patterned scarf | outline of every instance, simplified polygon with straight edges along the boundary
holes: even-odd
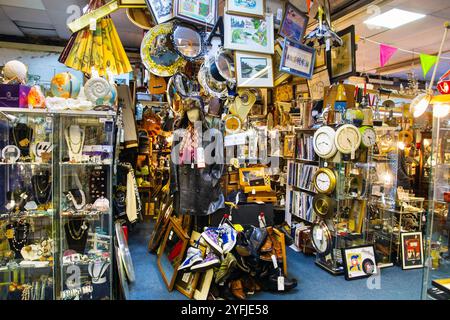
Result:
[[[180,149],[180,156],[181,164],[189,164],[194,163],[194,161],[196,157],[196,151],[199,146],[198,144],[199,140],[199,138],[197,130],[196,131],[192,125],[187,128],[187,132],[185,136],[182,141]]]

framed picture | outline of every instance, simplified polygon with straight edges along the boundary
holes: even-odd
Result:
[[[295,43],[287,39],[285,39],[283,47],[282,62],[281,60],[280,71],[281,71],[297,76],[302,77],[307,79],[311,79],[314,71],[315,55],[315,49],[302,44]]]
[[[269,13],[273,14],[274,20],[274,27],[278,29],[279,29],[280,26],[283,19],[285,7],[283,3],[278,0],[266,0],[266,5],[265,3],[266,8],[266,12]]]
[[[323,70],[319,72],[314,74],[311,80],[308,80],[308,84],[310,96],[312,100],[323,100],[324,98],[325,92],[325,88],[329,87],[331,85],[329,77],[329,74],[327,69],[323,69]]]
[[[287,2],[285,8],[284,17],[279,30],[279,35],[290,40],[294,42],[301,43],[306,30],[309,18],[306,14],[291,4],[292,3]]]
[[[160,24],[168,21],[173,18],[173,1],[171,0],[145,0],[157,24]]]
[[[210,288],[214,275],[214,269],[210,269],[205,272],[200,274],[200,276],[194,294],[194,299],[197,300],[207,300],[208,295]]]
[[[421,268],[424,266],[423,249],[422,232],[405,232],[401,234],[401,245],[402,265],[402,269],[412,269]]]
[[[295,144],[296,136],[294,135],[286,135],[284,139],[284,149],[283,147],[284,153],[283,151],[284,158],[291,159],[293,159],[295,156]]]
[[[357,279],[366,278],[378,273],[378,270],[375,253],[373,245],[364,245],[362,246],[358,246],[347,248],[342,248],[342,256],[344,265],[345,279],[348,280],[353,280]]]
[[[118,0],[118,6],[121,8],[145,8],[146,6],[146,0]]]
[[[245,51],[269,54],[274,54],[274,39],[273,16],[272,14],[267,14],[264,18],[248,17],[226,14],[224,16],[224,48],[232,50]]]
[[[322,70],[322,69],[326,69],[327,65],[327,57],[325,48],[323,48],[323,49],[316,51],[315,66],[314,65],[315,71],[316,72]]]
[[[330,74],[331,81],[334,83],[340,80],[350,77],[356,73],[356,58],[355,29],[354,25],[353,25],[337,33],[341,37],[343,41],[343,45],[337,48],[333,48],[327,52],[327,63]]]
[[[214,26],[217,20],[218,14],[218,5],[217,0],[174,0],[174,17],[194,23],[205,25],[212,27]]]
[[[273,74],[272,57],[269,55],[241,52],[235,52],[235,63],[236,73],[237,87],[266,88],[272,88],[274,83]]]
[[[248,16],[258,17],[263,18],[265,13],[265,0],[226,0],[226,13],[233,14]]]
[[[275,87],[281,84],[285,81],[290,78],[291,75],[284,72],[280,71],[280,67],[281,63],[283,49],[278,40],[275,44],[275,51],[273,57],[274,78],[274,85]]]

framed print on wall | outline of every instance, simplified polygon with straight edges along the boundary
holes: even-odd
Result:
[[[295,43],[287,39],[285,39],[283,47],[282,61],[281,62],[280,71],[282,71],[290,74],[308,79],[311,79],[314,71],[315,55],[315,49],[302,44]]]
[[[345,277],[346,280],[353,280],[357,279],[366,278],[378,273],[378,270],[375,253],[373,245],[364,245],[362,246],[358,246],[347,248],[342,248],[342,257],[344,265]]]
[[[290,78],[290,74],[280,71],[280,67],[281,63],[283,49],[278,41],[275,44],[275,51],[273,57],[274,78],[274,85],[275,87],[279,85],[285,81]]]
[[[316,50],[315,67],[315,71],[321,70],[326,68],[327,64],[326,59],[327,61],[327,56],[325,48],[323,48],[319,50]]]
[[[226,13],[233,14],[248,16],[258,17],[263,18],[265,13],[265,0],[226,0]]]
[[[171,0],[145,0],[156,22],[159,24],[166,22],[173,18],[173,1]]]
[[[423,251],[422,232],[405,232],[401,234],[401,245],[402,265],[402,269],[412,269],[421,268],[424,266]]]
[[[325,92],[325,88],[329,87],[330,85],[330,81],[328,71],[327,69],[323,69],[323,70],[319,72],[314,74],[311,80],[308,80],[308,84],[310,96],[312,100],[323,100],[324,98]]]
[[[287,1],[285,10],[284,17],[279,30],[279,35],[290,40],[298,43],[302,43],[303,37],[305,33],[307,26],[309,18],[306,14]]]
[[[194,23],[205,25],[212,27],[214,26],[217,20],[218,12],[218,5],[217,0],[173,0],[174,6],[174,17]]]
[[[235,62],[237,85],[238,87],[269,88],[273,87],[274,81],[273,74],[272,57],[269,55],[241,52],[235,52]]]
[[[273,16],[272,14],[267,14],[264,18],[248,17],[226,14],[224,16],[224,48],[232,50],[245,51],[269,54],[274,54],[274,39]]]
[[[330,74],[331,82],[334,83],[341,80],[349,77],[356,74],[356,54],[355,33],[355,29],[354,25],[353,25],[337,33],[341,37],[343,41],[343,45],[337,48],[333,48],[327,52],[327,63]]]

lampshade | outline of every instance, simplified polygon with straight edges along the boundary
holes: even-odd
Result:
[[[433,116],[437,118],[442,118],[446,117],[449,113],[450,109],[450,104],[448,103],[437,103],[433,105]]]
[[[432,95],[428,93],[423,93],[414,98],[411,103],[411,113],[412,111],[414,117],[417,118],[421,116],[426,110],[432,98]]]

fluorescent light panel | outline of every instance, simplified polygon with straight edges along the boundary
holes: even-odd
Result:
[[[406,24],[417,20],[425,17],[426,15],[407,11],[398,9],[392,9],[384,13],[364,21],[365,24],[378,26],[393,29]]]

